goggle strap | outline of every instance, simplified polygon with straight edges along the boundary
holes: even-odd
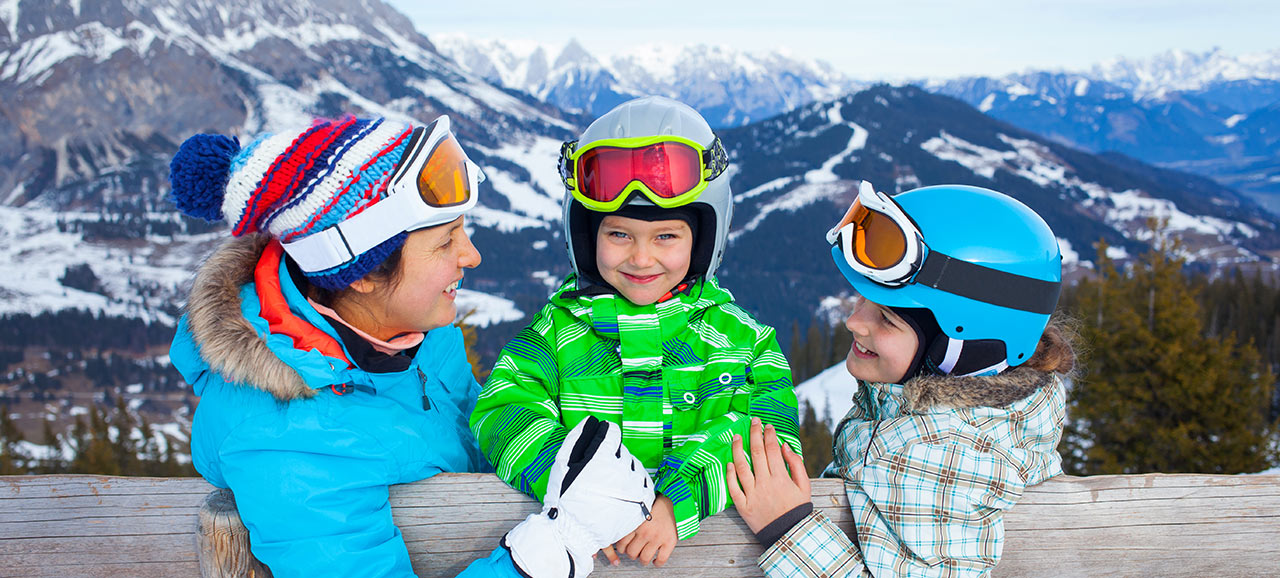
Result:
[[[714,141],[710,147],[702,152],[702,159],[705,167],[710,171],[709,176],[705,179],[708,181],[714,180],[726,170],[729,164],[728,156],[719,137],[715,137]]]
[[[997,306],[1028,312],[1049,315],[1055,310],[1061,289],[1061,283],[1041,280],[1010,273],[961,260],[955,259],[936,251],[930,251],[912,282],[916,284],[928,286],[952,294]]]
[[[311,273],[327,270],[349,262],[400,232],[447,223],[466,213],[477,204],[478,197],[474,192],[466,202],[446,207],[425,209],[428,218],[424,220],[424,203],[415,193],[402,193],[388,196],[357,214],[331,227],[291,242],[282,244],[285,250],[304,272]]]
[[[335,225],[292,242],[282,244],[284,248],[304,272],[312,273],[325,270],[354,260],[357,256],[380,244],[389,237],[388,233],[406,216],[416,214],[412,204],[421,204],[421,200],[410,193],[389,196],[363,210],[358,214]]]
[[[573,178],[573,155],[576,150],[578,142],[577,140],[562,142],[558,164],[558,170],[565,188],[571,190],[574,188],[569,181]]]

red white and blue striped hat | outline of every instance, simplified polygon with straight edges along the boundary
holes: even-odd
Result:
[[[210,221],[228,220],[234,237],[259,232],[287,244],[338,225],[386,198],[394,170],[411,142],[414,126],[384,119],[358,119],[350,116],[339,119],[319,119],[303,130],[260,135],[242,149],[236,138],[209,134],[196,135],[184,142],[170,164],[171,197],[182,213]],[[408,232],[387,228],[384,240],[337,265],[320,270],[303,272],[314,285],[338,291],[371,271],[403,244]]]

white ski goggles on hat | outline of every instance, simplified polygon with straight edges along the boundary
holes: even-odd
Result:
[[[844,216],[825,236],[830,245],[839,244],[845,261],[853,270],[877,284],[894,287],[906,284],[919,269],[925,252],[923,238],[916,225],[889,196],[882,192],[877,192],[869,182],[864,180],[860,185],[858,195]]]
[[[311,273],[327,270],[353,261],[360,255],[402,232],[411,231],[451,222],[477,205],[478,184],[486,179],[479,166],[469,160],[451,131],[449,117],[442,115],[427,126],[414,129],[407,148],[394,169],[385,197],[353,216],[330,228],[282,245],[285,250],[304,272]]]
[[[910,285],[926,286],[950,294],[1001,307],[1048,315],[1054,311],[1060,291],[1061,283],[1023,276],[952,257],[929,247],[917,225],[890,196],[876,190],[865,180],[860,183],[859,193],[844,217],[825,235],[836,258],[854,272],[874,284],[889,288],[900,288]]]

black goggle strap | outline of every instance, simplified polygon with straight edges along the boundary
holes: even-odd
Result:
[[[577,148],[578,140],[563,142],[560,151],[560,156],[558,162],[558,169],[564,185],[567,190],[573,190],[575,186],[569,181],[574,178],[573,171],[573,162],[572,157]]]
[[[930,251],[912,281],[916,284],[925,285],[952,294],[997,306],[1045,315],[1052,314],[1056,307],[1061,289],[1061,283],[1041,280],[1014,274],[956,259],[936,251]]]
[[[710,148],[703,151],[702,158],[705,167],[711,171],[706,180],[709,181],[713,180],[722,174],[727,168],[729,164],[729,159],[720,139],[716,136]]]

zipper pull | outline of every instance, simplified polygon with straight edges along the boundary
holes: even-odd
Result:
[[[417,368],[417,372],[422,388],[422,406],[424,411],[431,411],[432,407],[427,391],[427,377],[421,368]]]

